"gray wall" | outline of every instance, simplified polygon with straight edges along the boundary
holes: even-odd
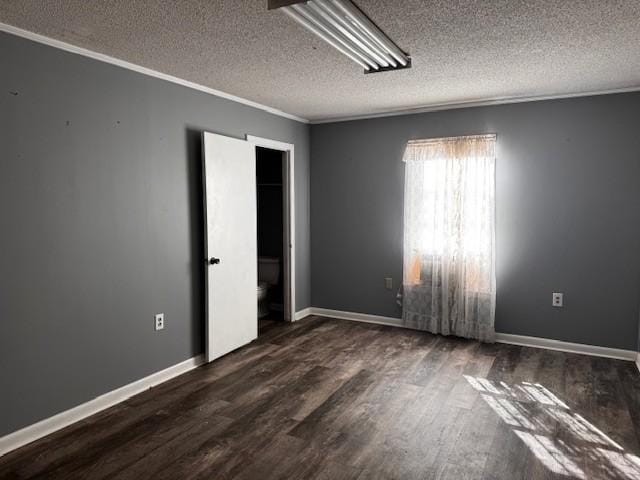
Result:
[[[200,133],[205,130],[241,138],[247,133],[296,144],[296,289],[298,310],[310,305],[309,242],[309,126],[223,99],[5,34],[0,32],[0,383],[1,387],[0,436],[203,352],[203,260]],[[153,313],[165,312],[165,331],[153,331]]]
[[[312,305],[318,307],[395,317],[401,313],[395,302],[395,291],[384,290],[383,276],[392,276],[398,286],[402,277],[403,149],[408,139],[497,132],[497,331],[633,350],[637,347],[640,280],[640,190],[637,183],[640,176],[640,93],[445,111],[311,126]],[[551,308],[551,294],[555,291],[565,292],[565,308]]]

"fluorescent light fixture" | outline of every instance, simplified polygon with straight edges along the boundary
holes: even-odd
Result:
[[[363,68],[366,73],[408,68],[412,65],[410,57],[397,46],[360,10],[349,0],[268,0],[269,9],[280,9],[291,18],[332,46]]]

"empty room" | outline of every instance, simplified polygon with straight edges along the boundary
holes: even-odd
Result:
[[[0,0],[0,479],[306,480],[467,479],[640,479],[640,1],[230,0]]]

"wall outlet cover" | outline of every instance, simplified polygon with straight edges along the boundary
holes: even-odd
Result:
[[[165,329],[164,328],[164,313],[159,313],[154,316],[154,327],[156,331]]]
[[[385,288],[389,290],[393,289],[393,279],[389,277],[387,277],[383,280],[385,280]]]
[[[555,307],[563,307],[563,293],[555,292],[552,295],[552,306]]]

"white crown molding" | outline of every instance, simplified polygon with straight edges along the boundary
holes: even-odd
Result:
[[[637,362],[640,371],[640,354],[634,351],[582,344],[561,341],[557,340],[535,337],[516,335],[501,333],[496,333],[496,342],[501,343],[573,353],[617,359]],[[316,315],[347,320],[369,323],[393,326],[404,328],[410,328],[403,325],[400,318],[387,317],[381,316],[312,307],[308,309],[310,315]]]
[[[248,106],[279,116],[304,123],[310,123],[307,119],[240,97],[217,90],[167,74],[87,49],[59,40],[16,27],[0,22],[0,31],[8,33],[59,49],[87,57],[146,75],[170,82]]]
[[[636,92],[640,91],[640,86],[624,88],[576,93],[536,96],[514,97],[506,97],[460,102],[454,102],[420,106],[406,109],[392,110],[387,110],[375,113],[322,119],[310,120],[309,123],[314,124],[334,123],[359,120],[424,113],[467,108],[491,106],[563,99],[604,95]]]
[[[622,93],[627,93],[640,91],[640,86],[615,89],[552,95],[516,97],[502,97],[460,102],[452,102],[419,106],[404,109],[388,110],[367,114],[349,116],[331,117],[310,120],[246,99],[135,64],[43,35],[0,22],[0,31],[8,33],[56,48],[107,63],[150,76],[252,107],[279,116],[304,123],[316,124],[333,123],[423,113],[466,108],[520,103]]]
[[[23,428],[0,438],[0,456],[43,437],[121,402],[139,393],[189,371],[204,363],[204,357],[200,355],[189,359],[97,397],[87,402]]]

